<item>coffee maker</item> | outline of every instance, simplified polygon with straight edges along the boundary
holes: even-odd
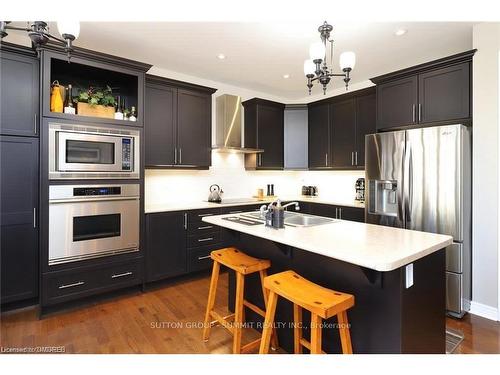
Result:
[[[365,179],[363,178],[359,178],[356,180],[355,187],[355,192],[356,192],[355,196],[355,200],[357,201],[364,202],[365,200]]]

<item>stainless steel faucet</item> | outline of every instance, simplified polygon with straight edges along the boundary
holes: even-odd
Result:
[[[295,210],[298,211],[300,210],[300,207],[299,202],[294,201],[296,202],[291,202],[284,205],[283,206],[284,210],[285,209],[290,206],[293,205],[295,205]]]

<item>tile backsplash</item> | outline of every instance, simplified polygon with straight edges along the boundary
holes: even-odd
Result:
[[[202,201],[208,198],[210,184],[218,184],[223,189],[225,198],[241,198],[254,196],[258,188],[263,188],[265,193],[267,184],[274,184],[275,194],[279,196],[295,196],[300,195],[302,185],[318,185],[319,195],[324,198],[330,198],[338,202],[352,202],[355,195],[354,185],[357,178],[365,176],[363,171],[246,171],[244,167],[244,156],[240,154],[222,153],[212,152],[212,167],[208,170],[165,170],[153,169],[145,171],[145,200],[147,205]]]

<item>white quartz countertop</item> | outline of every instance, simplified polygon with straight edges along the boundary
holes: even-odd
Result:
[[[204,217],[205,222],[251,235],[287,245],[353,264],[379,271],[391,271],[413,262],[445,247],[453,243],[451,236],[409,230],[343,220],[336,220],[332,223],[309,227],[287,227],[278,230],[261,225],[249,226],[224,220],[223,217],[234,216],[230,214]]]
[[[146,204],[145,209],[146,214],[150,213],[174,211],[214,208],[236,206],[253,205],[261,203],[264,204],[273,200],[264,198],[263,200],[240,203],[222,204],[207,202],[209,201],[186,201],[163,203]],[[354,200],[350,201],[338,201],[334,199],[318,196],[311,197],[309,196],[282,196],[278,197],[283,201],[289,201],[310,202],[314,203],[334,205],[361,208],[365,208],[365,204]]]

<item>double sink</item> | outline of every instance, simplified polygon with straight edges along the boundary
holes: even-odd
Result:
[[[308,227],[326,224],[336,222],[337,220],[329,218],[287,211],[284,211],[284,221],[285,225],[297,227]],[[246,213],[240,214],[240,217],[244,218],[248,218],[264,222],[264,218],[261,212],[250,212]]]

